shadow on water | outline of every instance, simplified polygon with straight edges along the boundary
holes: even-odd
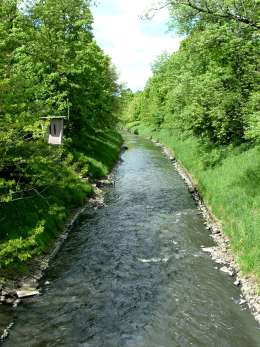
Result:
[[[106,188],[106,207],[96,210],[89,210],[82,216],[80,224],[74,229],[66,243],[49,270],[43,282],[42,296],[27,301],[14,311],[0,307],[0,319],[9,320],[15,318],[16,324],[4,346],[73,346],[96,347],[180,347],[190,346],[253,347],[260,346],[260,330],[249,311],[236,304],[240,293],[229,278],[218,270],[208,255],[201,251],[201,245],[208,246],[212,244],[196,206],[179,175],[175,172],[170,162],[161,154],[160,150],[149,142],[130,134],[127,140],[130,148],[123,156],[123,161],[114,171],[115,187]]]

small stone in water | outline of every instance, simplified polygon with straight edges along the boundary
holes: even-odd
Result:
[[[247,301],[244,299],[240,299],[239,304],[239,305],[243,305],[246,304]]]
[[[208,253],[212,253],[213,247],[202,247],[202,251]]]
[[[232,270],[225,266],[224,266],[220,268],[220,272],[221,271],[228,274],[229,276],[233,277],[234,276],[234,272]]]
[[[18,298],[22,298],[38,295],[40,294],[38,290],[32,289],[21,289],[23,290],[18,290],[17,293]]]
[[[236,286],[239,286],[241,283],[242,282],[238,279],[237,278],[234,282],[235,287]]]
[[[21,301],[20,299],[16,299],[13,304],[13,307],[16,308],[19,304]]]

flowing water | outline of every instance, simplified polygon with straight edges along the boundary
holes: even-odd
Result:
[[[54,346],[115,347],[184,347],[188,346],[209,347],[253,347],[260,346],[260,332],[259,327],[248,310],[237,304],[240,293],[227,276],[218,270],[208,255],[202,252],[201,247],[213,245],[196,206],[185,185],[170,162],[162,155],[161,150],[148,141],[129,134],[127,140],[130,149],[122,155],[123,162],[114,170],[115,187],[106,188],[105,207],[86,211],[48,271],[43,282],[42,295],[26,301],[15,310],[0,306],[0,328],[12,321],[16,322],[4,346],[22,347],[33,346],[37,347]]]

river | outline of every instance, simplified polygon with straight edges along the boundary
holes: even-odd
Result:
[[[209,255],[203,252],[201,246],[208,247],[213,244],[202,218],[187,188],[169,160],[163,156],[161,150],[149,141],[134,135],[127,135],[127,144],[130,148],[122,156],[122,161],[113,172],[115,186],[105,188],[105,204],[104,208],[87,210],[81,217],[80,222],[72,231],[68,239],[49,269],[42,283],[42,295],[27,300],[15,309],[0,306],[0,328],[14,320],[15,324],[3,346],[22,347],[72,346],[93,347],[184,347],[189,346],[204,347],[260,347],[260,332],[259,327],[247,308],[239,305],[240,290],[233,285],[233,280],[219,270],[219,266],[212,261]]]

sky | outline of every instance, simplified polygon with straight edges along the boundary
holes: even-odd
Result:
[[[181,39],[167,32],[167,26],[168,14],[167,10],[162,10],[155,15],[154,18],[149,21],[141,19],[140,16],[146,12],[153,4],[153,0],[99,0],[97,6],[93,7],[92,10],[94,17],[94,34],[97,42],[112,59],[112,61],[115,65],[120,76],[120,81],[124,83],[134,91],[141,90],[144,88],[146,82],[151,75],[151,64],[161,53],[166,52],[172,53],[179,48],[180,40]]]

